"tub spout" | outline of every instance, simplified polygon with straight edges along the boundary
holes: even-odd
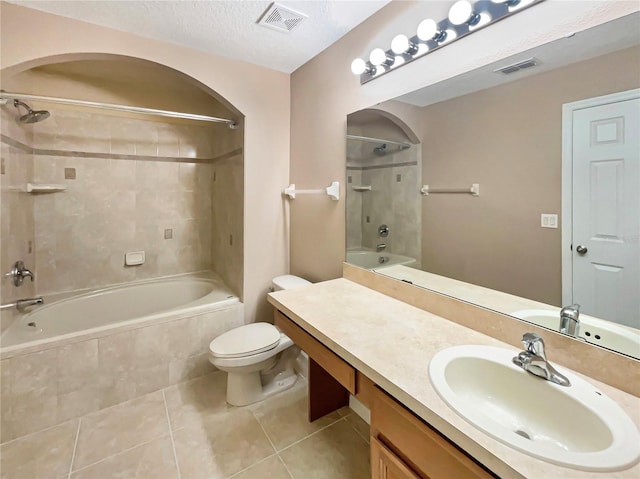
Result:
[[[42,296],[39,297],[19,300],[15,303],[16,309],[20,312],[24,312],[25,309],[32,306],[38,306],[44,304],[44,300]]]

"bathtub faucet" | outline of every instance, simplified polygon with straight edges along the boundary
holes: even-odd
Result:
[[[26,308],[30,307],[44,304],[44,300],[42,296],[34,298],[24,299],[17,300],[16,302],[12,303],[5,304],[0,306],[0,309],[6,309],[14,307],[20,312],[23,313]]]
[[[25,265],[23,261],[20,260],[15,262],[10,272],[6,273],[5,276],[12,277],[14,285],[17,287],[22,285],[24,278],[29,277],[33,283],[35,277],[33,273],[25,267]]]

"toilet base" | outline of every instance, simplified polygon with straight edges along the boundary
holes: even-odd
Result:
[[[278,373],[264,384],[259,371],[252,373],[236,374],[232,373],[228,373],[227,382],[227,393],[226,400],[230,405],[237,406],[244,406],[258,402],[287,389],[293,386],[297,380],[297,376],[293,369],[287,369]]]

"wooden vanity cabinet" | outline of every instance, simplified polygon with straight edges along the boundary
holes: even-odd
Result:
[[[383,391],[376,387],[374,391],[371,412],[371,453],[372,479],[488,479],[497,477],[485,469],[432,428]]]
[[[488,479],[497,477],[486,470],[436,431],[375,385],[372,381],[279,311],[275,310],[274,323],[309,355],[309,420],[313,421],[348,404],[350,394],[354,395],[366,406],[371,409],[371,455],[372,479]]]

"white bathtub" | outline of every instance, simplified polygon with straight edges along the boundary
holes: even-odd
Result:
[[[410,265],[416,263],[416,259],[406,256],[384,252],[377,252],[365,250],[346,251],[346,262],[353,265],[372,270],[375,270],[394,265]]]
[[[69,340],[81,336],[85,338],[98,337],[115,330],[136,328],[150,322],[159,322],[191,316],[227,307],[235,303],[239,303],[239,299],[217,277],[203,278],[188,276],[159,280],[147,281],[102,289],[59,300],[51,300],[45,296],[45,305],[33,308],[30,312],[19,317],[5,330],[0,338],[2,358],[13,351],[26,348],[30,350],[48,342]]]

